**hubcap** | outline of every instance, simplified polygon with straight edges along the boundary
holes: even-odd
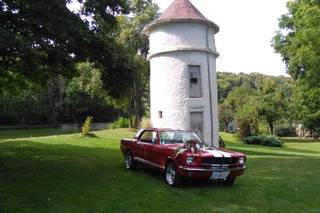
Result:
[[[125,164],[126,169],[129,169],[131,165],[132,158],[130,154],[129,153],[126,155]]]
[[[167,168],[166,173],[166,179],[169,184],[169,185],[173,185],[173,184],[175,180],[175,176],[176,172],[174,167],[171,163]]]

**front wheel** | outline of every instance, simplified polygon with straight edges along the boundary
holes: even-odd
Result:
[[[126,169],[131,170],[136,169],[136,163],[133,158],[132,156],[132,152],[129,150],[128,150],[125,155],[125,158],[124,165]]]
[[[183,178],[179,173],[176,168],[176,165],[173,163],[169,163],[166,168],[165,173],[165,177],[166,183],[170,186],[174,186],[176,187],[181,185],[183,181]]]

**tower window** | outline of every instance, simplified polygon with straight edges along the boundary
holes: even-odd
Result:
[[[189,85],[189,94],[190,98],[197,98],[201,97],[201,88],[200,71],[200,66],[189,65],[189,76],[190,80]]]
[[[158,116],[160,119],[163,118],[163,112],[162,111],[158,111]]]

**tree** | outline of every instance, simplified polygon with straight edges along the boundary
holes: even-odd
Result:
[[[309,88],[303,84],[299,83],[295,91],[294,96],[295,111],[296,113],[295,115],[296,119],[302,121],[303,125],[308,129],[315,135],[320,133],[320,108],[319,110],[320,102],[320,88],[312,87],[314,88]]]
[[[276,82],[272,80],[268,80],[265,84],[264,87],[259,96],[260,101],[259,99],[258,115],[264,119],[267,123],[269,127],[270,134],[273,134],[274,130],[274,122],[281,119],[283,116],[287,108],[288,103],[287,98],[288,100],[288,96],[286,96],[285,91],[282,87],[282,85],[278,86]]]
[[[53,122],[60,121],[74,122],[80,120],[95,108],[98,115],[105,115],[105,111],[98,113],[103,105],[110,112],[111,104],[117,107],[115,115],[119,115],[119,110],[126,108],[133,127],[137,127],[147,108],[148,98],[149,64],[146,58],[149,48],[148,39],[142,32],[145,25],[157,17],[158,7],[150,0],[133,0],[129,1],[121,0],[77,0],[81,7],[80,11],[70,12],[66,5],[71,0],[35,1],[27,0],[13,1],[5,0],[0,2],[0,22],[1,26],[0,49],[0,89],[1,100],[5,102],[10,94],[14,94],[12,105],[21,98],[27,101],[26,91],[36,98],[34,105],[40,104],[38,97],[52,97],[47,109],[53,113],[46,113]],[[7,116],[9,104],[3,106],[3,117]],[[34,87],[39,90],[30,91]],[[47,118],[42,122],[47,122]]]
[[[95,67],[93,63],[85,62],[83,62],[78,64],[77,63],[76,68],[77,72],[75,76],[70,82],[68,86],[68,88],[69,92],[76,91],[81,91],[86,93],[92,97],[96,96],[97,97],[107,98],[107,93],[104,89],[103,87],[103,83],[101,79],[101,70],[100,70],[96,68]]]
[[[273,45],[276,51],[281,54],[287,66],[289,74],[296,79],[303,79],[303,82],[311,86],[319,86],[320,84],[319,66],[320,56],[320,2],[315,0],[297,0],[288,2],[287,6],[289,11],[288,14],[282,15],[279,22],[280,32],[279,30],[273,40]]]
[[[108,95],[106,90],[104,89],[103,84],[101,77],[102,73],[102,70],[96,68],[93,63],[85,62],[76,65],[76,69],[77,71],[76,75],[72,80],[68,82],[64,95],[63,104],[59,112],[59,121],[61,122],[65,121],[72,122],[83,122],[87,116],[93,116],[96,123],[97,122],[108,122],[112,121],[122,114],[122,109],[116,105],[114,101],[115,99]]]
[[[313,130],[320,128],[319,119],[320,112],[319,107],[315,107],[319,100],[320,77],[319,73],[320,49],[320,2],[317,0],[296,0],[294,1],[290,1],[287,5],[289,12],[281,17],[279,23],[280,30],[273,39],[273,46],[276,52],[280,53],[287,66],[288,72],[293,78],[297,80],[298,103],[302,104],[299,115],[304,124]]]
[[[148,53],[149,47],[148,39],[142,32],[145,26],[157,17],[158,6],[151,1],[153,0],[133,0],[129,2],[132,13],[131,16],[118,16],[117,18],[119,29],[117,39],[117,43],[122,46],[122,54],[124,58],[123,62],[131,76],[131,81],[127,83],[127,91],[123,99],[126,106],[129,118],[129,127],[136,128],[138,127],[142,117],[145,113],[146,105],[149,101],[148,95],[149,81],[149,64],[146,58]]]
[[[228,132],[228,127],[229,123],[233,121],[235,118],[234,113],[231,106],[224,102],[221,104],[219,104],[219,118],[220,122],[224,123],[225,131],[226,132]]]
[[[239,87],[234,90],[230,92],[227,98],[224,103],[229,105],[230,109],[234,112],[238,128],[239,128],[240,137],[243,138],[248,136],[251,134],[251,130],[254,126],[256,130],[258,126],[257,123],[257,116],[256,97],[256,91],[254,91],[250,83],[246,82]]]
[[[243,105],[239,107],[235,115],[237,124],[238,125],[239,133],[240,137],[243,138],[250,136],[254,131],[257,131],[258,124],[257,126],[258,121],[257,116],[257,112],[254,100],[252,99],[248,99],[248,102]]]
[[[229,92],[238,87],[243,83],[240,76],[236,74],[232,73],[225,73],[219,72],[217,73],[218,89],[218,99],[219,103],[222,103],[227,97]]]
[[[102,88],[101,70],[95,68],[92,63],[85,62],[76,65],[76,76],[70,80],[60,76],[47,80],[46,85],[40,88],[24,90],[17,94],[3,93],[0,97],[0,125],[24,125],[47,124],[70,123],[82,123],[87,116],[93,116],[95,122],[111,122],[116,119],[119,115],[124,115],[122,109],[117,108],[113,102],[113,98],[107,95],[106,91]]]
[[[235,112],[244,105],[248,102],[248,98],[253,96],[254,94],[255,96],[255,92],[251,86],[249,82],[246,82],[229,93],[225,102],[230,105],[233,111]]]
[[[71,12],[66,5],[72,0],[44,0],[40,1],[28,0],[20,0],[16,1],[6,0],[1,0],[0,3],[0,74],[0,83],[1,87],[10,88],[27,86],[29,81],[39,84],[43,84],[48,79],[59,75],[69,77],[75,73],[75,63],[89,59],[103,67],[105,71],[114,74],[116,69],[112,63],[106,63],[103,61],[117,61],[114,55],[110,36],[103,39],[102,32],[111,34],[113,28],[116,26],[115,15],[128,12],[125,0],[94,0],[78,1],[82,6],[82,10],[76,13]],[[121,72],[116,73],[117,79],[122,79]],[[115,84],[110,84],[105,87],[110,87]],[[81,15],[88,18],[81,19]],[[103,42],[106,40],[110,42]]]

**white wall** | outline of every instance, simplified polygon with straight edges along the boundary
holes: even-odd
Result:
[[[168,23],[159,26],[153,30],[150,36],[150,55],[161,52],[178,48],[207,48],[206,31],[208,27],[207,25],[196,23]],[[209,49],[216,51],[214,36],[214,32],[212,28],[208,29],[209,45]]]
[[[207,26],[202,24],[193,23],[189,24],[183,23],[175,23],[162,25],[150,33],[150,53],[151,57],[150,61],[151,69],[150,81],[151,109],[151,121],[154,127],[178,129],[190,129],[190,112],[203,112],[203,136],[207,143],[214,141],[214,145],[218,146],[218,131],[219,127],[218,118],[217,90],[216,75],[216,56],[205,51],[207,47],[206,34]],[[202,98],[189,98],[189,76],[188,65],[199,65],[201,70],[201,74]],[[215,52],[214,38],[213,30],[209,30],[209,42],[212,52]],[[209,61],[211,81],[209,84],[207,55],[209,54]],[[210,105],[209,85],[211,84],[211,93],[212,105]],[[163,118],[159,118],[158,111],[163,111]],[[211,138],[211,131],[213,131],[214,138]],[[213,128],[210,126],[213,122]],[[213,118],[211,123],[211,117]]]

